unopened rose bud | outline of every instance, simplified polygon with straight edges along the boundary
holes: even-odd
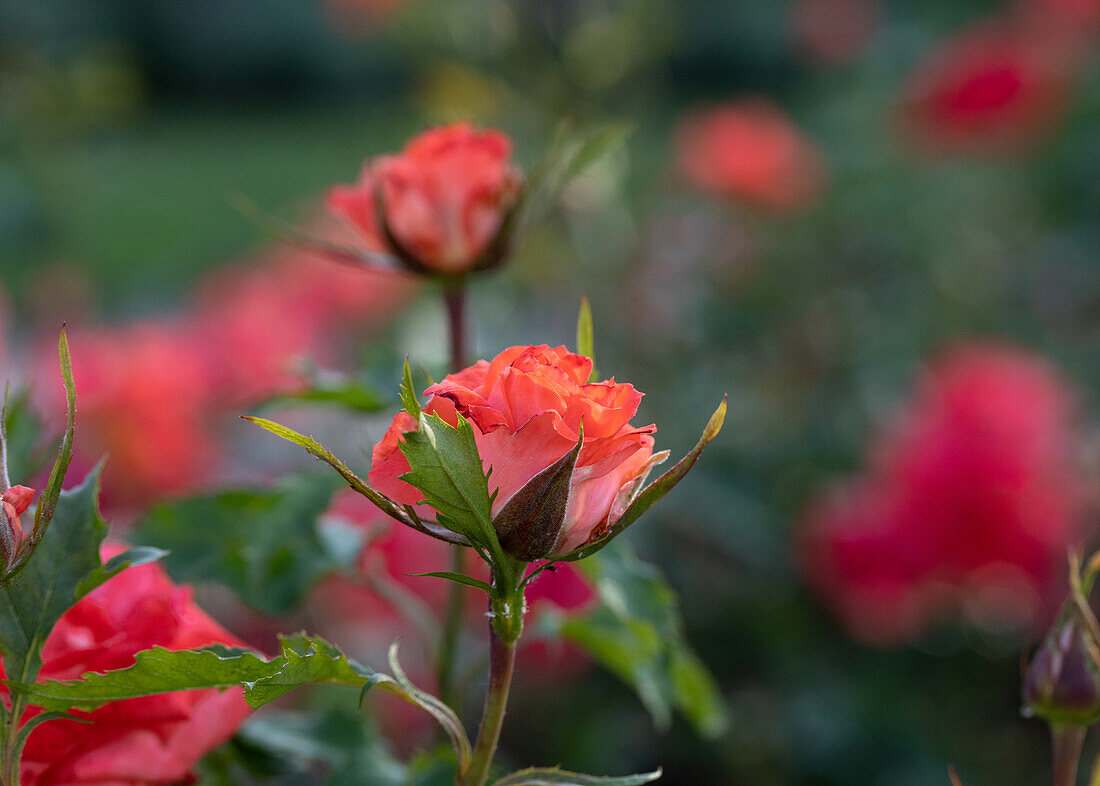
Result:
[[[498,266],[508,253],[523,181],[521,171],[511,163],[512,142],[496,130],[477,130],[463,122],[429,130],[412,139],[401,153],[381,156],[367,163],[357,184],[332,188],[328,196],[328,209],[352,223],[363,235],[372,251],[388,254],[409,270],[426,275],[459,275]]]
[[[16,485],[3,492],[2,496],[3,522],[0,522],[0,555],[3,559],[5,567],[11,565],[22,543],[23,537],[23,532],[19,517],[29,506],[35,494],[34,490],[26,486]]]
[[[1071,601],[1062,612],[1028,667],[1023,688],[1024,714],[1043,718],[1053,725],[1089,726],[1100,719],[1100,648],[1095,631],[1095,619],[1090,620],[1078,603]]]

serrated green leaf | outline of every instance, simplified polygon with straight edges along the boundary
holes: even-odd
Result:
[[[333,645],[319,637],[296,634],[281,638],[281,655],[270,659],[246,649],[217,645],[195,650],[173,651],[158,647],[136,653],[133,666],[102,673],[86,673],[78,680],[59,681],[51,680],[38,684],[20,681],[7,681],[8,687],[31,704],[49,710],[79,709],[92,710],[114,701],[183,690],[243,687],[245,699],[252,708],[259,708],[297,688],[314,684],[339,684],[362,688],[362,694],[374,687],[394,694],[426,711],[439,721],[451,739],[461,766],[465,769],[470,753],[470,744],[461,723],[453,711],[436,698],[419,690],[406,677],[396,659],[396,644],[391,648],[390,663],[394,676],[376,672],[350,659]]]
[[[606,534],[598,540],[585,545],[562,557],[560,561],[573,561],[583,559],[596,553],[621,533],[655,503],[675,487],[691,469],[708,443],[720,432],[725,418],[728,399],[724,398],[710,418],[697,444],[673,467],[647,486],[638,494],[620,517],[611,526]]]
[[[680,711],[702,736],[712,738],[722,733],[727,723],[725,708],[716,682],[686,642],[676,596],[656,567],[640,560],[625,542],[619,541],[578,566],[590,577],[599,599],[598,605],[587,613],[571,616],[549,614],[542,622],[544,627],[577,644],[598,662],[633,687],[659,727],[668,726],[673,708]]]
[[[440,523],[458,533],[490,554],[503,571],[510,569],[491,522],[491,499],[488,489],[488,480],[483,468],[470,423],[459,414],[456,427],[452,427],[437,415],[421,412],[417,430],[405,434],[400,446],[410,466],[410,470],[400,477],[423,493],[426,503],[436,511]]]
[[[168,552],[162,549],[146,546],[139,546],[130,548],[112,557],[105,563],[82,578],[78,584],[76,592],[78,596],[84,596],[108,580],[129,567],[133,567],[156,561],[166,556]]]
[[[245,700],[254,708],[259,708],[294,689],[308,684],[331,683],[359,686],[373,679],[386,677],[376,673],[348,658],[335,646],[320,638],[298,634],[281,637],[282,656],[271,663],[278,668],[249,681],[245,686]]]
[[[108,529],[97,510],[97,493],[100,468],[98,466],[81,484],[60,494],[52,520],[34,555],[10,584],[0,589],[0,649],[8,678],[29,683],[36,678],[41,666],[41,650],[46,638],[58,619],[83,596],[78,589],[87,575],[101,568],[99,549]]]
[[[418,397],[414,388],[412,378],[408,357],[406,356],[403,369],[403,377],[400,389],[400,400],[406,412],[414,418],[419,418],[421,413],[421,409]]]
[[[663,773],[660,769],[650,773],[625,776],[595,776],[565,771],[557,768],[531,768],[515,772],[495,782],[492,786],[640,786],[658,780]]]
[[[158,647],[136,653],[134,664],[127,668],[98,673],[85,673],[80,680],[61,681],[51,680],[41,683],[7,682],[12,690],[27,698],[29,704],[49,710],[61,711],[73,708],[91,711],[113,701],[184,690],[237,687],[270,674],[278,668],[280,659],[269,661],[258,654],[244,649],[216,646],[196,650],[174,651]]]
[[[328,473],[285,477],[273,488],[228,490],[158,505],[143,518],[136,532],[137,542],[162,545],[171,552],[164,561],[169,573],[177,580],[191,582],[215,581],[230,587],[247,603],[266,613],[282,614],[294,609],[317,580],[337,567],[320,536],[316,521],[324,514],[340,481]],[[196,532],[210,532],[212,537],[196,537]]]

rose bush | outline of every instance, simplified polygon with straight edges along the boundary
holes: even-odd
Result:
[[[225,691],[205,690],[164,694],[110,703],[91,713],[74,712],[92,723],[62,719],[47,721],[31,732],[22,759],[21,782],[23,786],[135,786],[186,782],[193,767],[203,755],[229,738],[251,711],[238,690]],[[136,652],[158,645],[175,651],[220,643],[238,645],[238,641],[192,602],[190,588],[174,585],[158,565],[148,564],[127,569],[86,596],[63,616],[45,642],[40,679],[72,680],[87,672],[130,667]],[[119,546],[104,546],[103,556],[105,560],[122,550]]]
[[[476,130],[464,122],[430,130],[410,140],[401,154],[381,156],[367,163],[357,185],[333,187],[328,196],[329,209],[361,230],[371,250],[392,254],[411,265],[434,273],[455,274],[466,272],[477,266],[518,197],[522,181],[520,170],[510,163],[511,142],[503,133],[493,130]]]
[[[564,522],[545,558],[563,555],[600,535],[604,526],[619,517],[643,483],[651,467],[666,457],[667,453],[653,454],[655,425],[637,427],[630,424],[643,395],[630,385],[612,380],[589,384],[593,361],[586,357],[543,345],[509,347],[489,362],[482,360],[428,388],[424,394],[431,397],[424,410],[454,425],[458,413],[470,421],[485,471],[493,468],[489,480],[490,492],[497,491],[491,511],[495,517],[523,486],[568,454],[578,443],[583,420],[583,443],[572,474]],[[371,483],[381,492],[404,504],[417,504],[424,496],[400,478],[410,467],[399,447],[403,434],[417,429],[417,421],[406,413],[399,413],[372,453]]]

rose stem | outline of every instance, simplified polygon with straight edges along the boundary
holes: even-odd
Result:
[[[1075,786],[1080,755],[1086,732],[1085,727],[1071,725],[1051,724],[1053,756],[1053,771],[1052,786]]]
[[[516,647],[515,642],[507,643],[500,637],[490,622],[490,666],[489,683],[480,727],[469,768],[462,780],[463,786],[483,786],[495,753],[503,722],[514,667]]]
[[[453,707],[455,702],[453,676],[458,639],[461,628],[464,608],[463,587],[456,583],[450,582],[445,625],[438,656],[437,675],[441,700]],[[443,296],[447,314],[447,320],[450,342],[450,367],[452,372],[462,371],[466,364],[466,280],[464,276],[444,283]],[[451,569],[457,573],[463,573],[465,558],[464,547],[456,545],[451,547]]]

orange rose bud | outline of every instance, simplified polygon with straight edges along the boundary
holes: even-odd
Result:
[[[0,526],[0,554],[4,561],[4,567],[11,565],[23,541],[23,532],[19,516],[27,510],[35,494],[35,490],[25,486],[19,485],[8,488],[2,495],[2,504],[4,521]]]
[[[510,163],[512,148],[509,138],[496,130],[476,130],[464,122],[429,130],[412,139],[401,153],[382,156],[367,162],[357,185],[337,186],[330,190],[327,201],[330,211],[346,219],[364,234],[369,249],[393,256],[411,271],[429,275],[457,275],[500,265],[508,251],[514,210],[524,182],[520,170]]]

